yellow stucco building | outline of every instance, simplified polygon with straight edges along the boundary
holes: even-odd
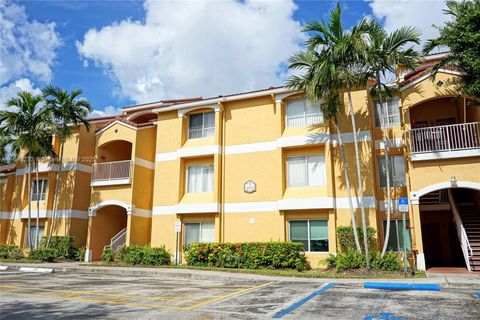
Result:
[[[32,197],[39,200],[42,233],[46,235],[53,220],[55,235],[73,235],[77,246],[87,246],[86,261],[98,260],[105,246],[117,247],[134,244],[164,245],[180,258],[183,244],[201,241],[239,242],[252,241],[302,241],[312,267],[318,267],[328,254],[338,252],[335,227],[352,225],[343,166],[339,154],[339,140],[331,121],[323,119],[319,105],[310,105],[301,93],[282,87],[204,99],[167,100],[124,108],[120,116],[91,119],[92,129],[74,128],[74,135],[66,142],[57,213],[52,219],[53,197],[56,185],[54,167],[40,166],[40,179],[35,184]],[[409,198],[407,249],[418,249],[417,264],[419,269],[434,266],[462,266],[480,272],[480,108],[466,98],[457,96],[447,82],[459,72],[445,69],[432,81],[431,66],[440,56],[429,56],[417,70],[397,74],[398,94],[382,104],[373,101],[365,88],[354,90],[352,95],[361,159],[361,173],[364,190],[363,198],[359,198],[351,120],[347,114],[340,115],[341,139],[345,147],[357,225],[361,225],[360,206],[365,207],[368,225],[376,228],[379,248],[383,246],[387,206],[384,133],[390,149],[392,206],[389,249],[399,251],[403,248],[401,216],[396,202],[400,197]],[[24,244],[27,230],[27,171],[19,165],[0,167],[1,227],[1,243]],[[32,201],[32,218],[36,217],[36,201]]]

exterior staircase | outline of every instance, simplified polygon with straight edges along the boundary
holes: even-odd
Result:
[[[113,237],[112,237],[110,245],[105,246],[105,248],[110,248],[113,252],[117,252],[123,247],[126,245],[127,228],[124,228]]]
[[[466,189],[462,189],[461,192],[454,192],[454,196],[456,203],[470,246],[470,263],[471,271],[480,273],[480,206],[478,197],[475,193],[476,191]]]

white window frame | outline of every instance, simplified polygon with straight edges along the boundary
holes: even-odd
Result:
[[[290,99],[285,101],[285,128],[301,127],[309,125],[320,124],[324,122],[323,115],[320,108],[320,103],[318,102],[315,104],[310,104],[307,99],[303,98],[299,98],[295,99]],[[293,116],[288,116],[289,103],[293,102],[296,101],[303,101],[303,115]],[[307,113],[307,106],[313,106],[318,107],[319,111],[318,113]],[[289,125],[289,119],[294,117],[298,117],[299,123],[295,125]],[[314,117],[312,123],[308,123],[308,117],[310,116]],[[318,120],[315,118],[318,117]]]
[[[301,188],[306,187],[325,186],[326,184],[326,164],[325,155],[323,154],[309,154],[307,155],[297,155],[287,156],[287,163],[286,167],[287,171],[287,187],[290,188]],[[294,158],[301,158],[301,157],[305,158],[305,175],[307,183],[306,185],[298,186],[292,186],[290,185],[289,176],[289,167],[288,163],[289,159]],[[308,164],[308,157],[312,157],[313,156],[319,156],[323,158],[324,171],[323,174],[323,183],[321,184],[310,184],[310,178]]]
[[[205,114],[213,114],[214,119],[214,123],[215,122],[215,112],[213,111],[206,111],[208,112],[196,113],[190,114],[188,118],[188,139],[198,139],[210,137],[214,136],[215,132],[215,123],[214,124],[213,127],[205,127]],[[197,115],[201,114],[202,116],[202,128],[200,129],[193,129],[196,130],[201,130],[201,135],[197,137],[197,136],[191,137],[192,129],[190,128],[191,116]]]
[[[192,164],[187,166],[185,181],[185,187],[186,193],[192,194],[199,193],[209,193],[213,192],[214,186],[215,176],[214,178],[215,173],[214,164],[212,163],[208,163],[203,164]],[[189,171],[191,167],[198,167],[202,167],[202,171],[204,172],[204,168],[208,166],[212,168],[212,176],[211,187],[212,191],[197,191],[193,192],[188,190],[189,184]]]
[[[389,155],[389,163],[392,174],[392,178],[390,182],[391,183],[391,187],[396,187],[401,188],[406,187],[406,169],[405,160],[403,155]],[[381,179],[382,174],[381,169],[382,171],[382,167],[380,164],[381,159],[385,159],[385,156],[380,156],[382,157],[377,157],[377,164],[378,182],[380,187],[383,188],[387,188],[387,186],[382,186]],[[400,175],[396,170],[395,159],[399,159],[400,157],[402,164],[403,162],[403,167],[404,171],[402,177],[402,181],[400,181],[404,184],[399,184],[400,180],[400,178],[399,180]]]
[[[288,237],[289,241],[293,242],[291,239],[291,231],[290,222],[293,221],[307,221],[307,235],[308,251],[304,251],[307,253],[322,253],[329,252],[330,250],[330,242],[328,238],[329,233],[328,230],[328,219],[289,219],[288,222]],[[310,228],[310,221],[326,221],[327,223],[327,237],[328,247],[327,251],[309,251],[311,250],[311,246],[310,241],[311,243]]]
[[[206,243],[211,243],[215,242],[215,222],[213,221],[191,221],[187,222],[184,222],[183,231],[184,229],[183,236],[183,244],[186,244],[187,232],[186,224],[199,224],[199,241],[202,237],[202,225],[205,224],[213,224],[214,228],[214,237],[212,241]]]
[[[48,187],[48,179],[35,179],[32,183],[31,197],[31,201],[41,201],[45,201]],[[39,194],[35,193],[37,192],[35,184],[38,180],[40,182],[39,187]]]
[[[388,128],[402,125],[401,124],[400,105],[400,101],[399,97],[394,97],[386,99],[382,105],[379,100],[374,101],[374,120],[376,128]],[[397,113],[389,113],[389,104],[392,106],[391,109],[396,110]],[[378,110],[379,106],[381,106],[383,110]],[[388,114],[383,114],[386,112]]]

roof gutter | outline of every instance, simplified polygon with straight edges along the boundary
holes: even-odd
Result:
[[[250,93],[231,96],[214,98],[200,101],[192,102],[181,104],[177,104],[172,106],[161,108],[151,110],[155,113],[160,113],[165,112],[187,108],[210,105],[234,101],[239,100],[271,95],[276,94],[298,91],[282,87],[284,88],[279,88],[268,90]]]

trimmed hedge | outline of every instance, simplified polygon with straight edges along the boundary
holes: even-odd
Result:
[[[366,267],[366,262],[365,255],[357,252],[358,251],[350,251],[337,254],[336,256],[330,255],[326,260],[327,267],[330,269],[334,269],[338,272],[364,268]],[[393,272],[402,270],[402,263],[398,254],[394,252],[387,252],[382,259],[380,252],[374,252],[370,254],[371,268],[374,270],[389,271]]]
[[[38,260],[44,262],[53,262],[56,260],[57,256],[57,252],[55,249],[49,248],[38,248],[36,249],[32,249],[29,254],[29,258],[34,260]]]
[[[14,259],[18,260],[19,259],[24,258],[24,254],[22,250],[15,245],[7,244],[0,244],[0,258],[5,259]]]
[[[344,226],[336,228],[337,237],[341,253],[342,252],[351,252],[356,251],[355,239],[354,238],[353,227],[347,227]],[[375,239],[376,230],[371,227],[367,227],[367,238],[369,250],[371,252],[377,251],[376,242],[376,237]],[[364,250],[363,229],[359,226],[357,229],[359,240],[362,251]]]
[[[255,269],[260,268],[283,269],[296,269],[300,271],[311,269],[304,254],[304,249],[303,244],[294,242],[251,242],[249,243],[194,243],[184,246],[184,250],[186,253],[186,260],[188,265],[197,266],[205,266],[227,268],[240,268]]]
[[[107,262],[121,261],[129,263],[136,265],[153,265],[157,266],[164,265],[168,265],[171,263],[170,254],[164,247],[151,247],[147,245],[143,246],[133,245],[134,246],[120,248],[120,251],[115,254],[110,248],[104,248],[102,255],[102,261]]]

